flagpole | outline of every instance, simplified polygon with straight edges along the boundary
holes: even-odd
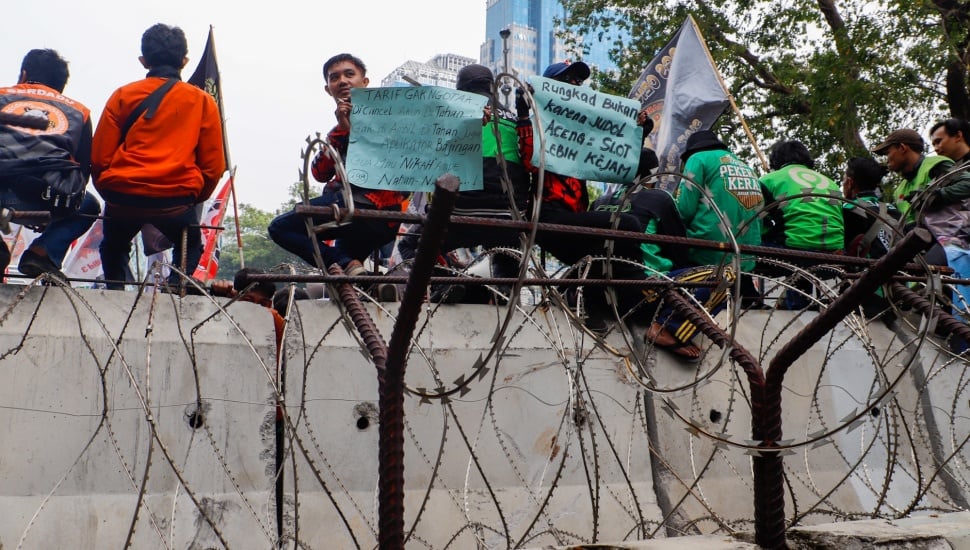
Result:
[[[229,183],[233,209],[235,230],[240,261],[240,268],[245,268],[244,253],[244,247],[239,224],[238,206],[237,195],[235,184],[236,166],[232,165],[226,125],[226,118],[224,114],[224,105],[222,91],[221,73],[219,76],[219,83],[216,88],[217,98],[217,105],[219,112],[222,129],[222,133],[225,159],[227,168],[231,166]],[[215,66],[218,67],[218,60],[214,43],[214,27],[210,23],[209,34],[206,41],[211,45],[211,53]]]
[[[748,126],[744,117],[740,111],[721,74],[718,67],[711,54],[702,33],[692,15],[688,15],[694,30],[701,39],[700,41],[709,60],[734,112],[736,113],[748,138],[761,162],[766,172],[770,170],[769,165],[763,153],[759,147],[753,134]]]
[[[238,209],[234,179],[236,171],[236,167],[234,165],[230,173],[230,195],[232,200],[234,220],[234,224],[237,242],[237,248],[239,252],[240,268],[245,268],[244,251],[244,246],[241,234],[241,229],[239,223],[239,218]]]

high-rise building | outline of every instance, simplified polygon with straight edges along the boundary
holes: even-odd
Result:
[[[455,88],[457,79],[457,72],[463,67],[478,62],[475,59],[454,54],[439,54],[426,62],[408,61],[394,70],[380,82],[382,87],[405,86],[416,84]]]
[[[492,68],[495,73],[508,72],[522,77],[541,73],[548,64],[565,60],[582,60],[595,70],[604,71],[616,70],[616,64],[609,59],[609,48],[614,39],[622,34],[618,31],[605,33],[603,38],[573,35],[579,45],[567,45],[561,34],[566,16],[565,9],[559,0],[488,0],[486,7],[486,36],[481,48],[481,63]],[[584,54],[582,48],[589,45],[589,52]]]

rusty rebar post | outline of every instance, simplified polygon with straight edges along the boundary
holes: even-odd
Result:
[[[669,288],[664,293],[663,297],[677,314],[693,324],[709,339],[720,348],[730,347],[729,356],[740,366],[747,376],[752,394],[761,394],[764,390],[765,383],[764,374],[756,358],[722,329],[710,320],[706,314],[702,313],[676,288]]]
[[[459,179],[450,174],[445,174],[437,180],[429,214],[420,239],[415,259],[408,280],[388,347],[386,368],[379,371],[379,546],[380,550],[404,550],[404,532],[404,377],[411,340],[424,300],[426,286],[431,277],[458,193]]]
[[[771,450],[783,438],[781,404],[782,382],[789,367],[814,344],[830,331],[880,286],[919,252],[929,247],[933,240],[928,231],[918,228],[909,233],[881,259],[808,324],[773,357],[766,371],[764,401],[760,406],[755,404],[756,395],[752,395],[752,409],[762,411],[762,420],[753,422],[753,440],[759,441],[760,452],[753,459],[755,522],[755,542],[763,548],[772,549],[787,548],[785,533],[784,467],[782,457],[777,450]]]
[[[336,283],[337,297],[346,311],[348,316],[360,335],[379,373],[385,367],[387,351],[383,338],[361,301],[354,287],[349,283]],[[332,276],[345,276],[344,272],[338,264],[334,263],[327,269]]]
[[[960,337],[970,343],[970,326],[965,322],[939,308],[933,308],[928,300],[912,290],[897,282],[890,286],[893,298],[913,308],[919,313],[928,317],[937,317],[937,325],[947,333]]]

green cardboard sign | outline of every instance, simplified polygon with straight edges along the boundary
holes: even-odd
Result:
[[[446,172],[459,177],[461,191],[483,189],[482,149],[481,136],[483,108],[487,100],[484,96],[441,87],[422,86],[418,87],[362,88],[352,90],[351,130],[346,165],[349,182],[365,188],[417,192],[433,191],[436,180]]]
[[[533,87],[538,114],[532,119],[536,145],[531,162],[538,167],[542,150],[545,149],[545,170],[581,179],[612,183],[630,183],[635,179],[643,141],[643,131],[635,121],[641,105],[637,101],[596,91],[588,87],[577,86],[533,75],[529,80]],[[540,148],[539,131],[544,134],[544,147]]]

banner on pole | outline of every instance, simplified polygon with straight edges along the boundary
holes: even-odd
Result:
[[[657,152],[660,164],[659,172],[677,172],[680,168],[680,156],[690,135],[698,131],[710,129],[731,102],[693,17],[688,17],[672,39],[666,44],[645,69],[631,90],[629,97],[639,101],[642,107],[647,109],[654,122],[654,128],[647,144]],[[662,185],[667,188],[679,182],[663,180]]]

